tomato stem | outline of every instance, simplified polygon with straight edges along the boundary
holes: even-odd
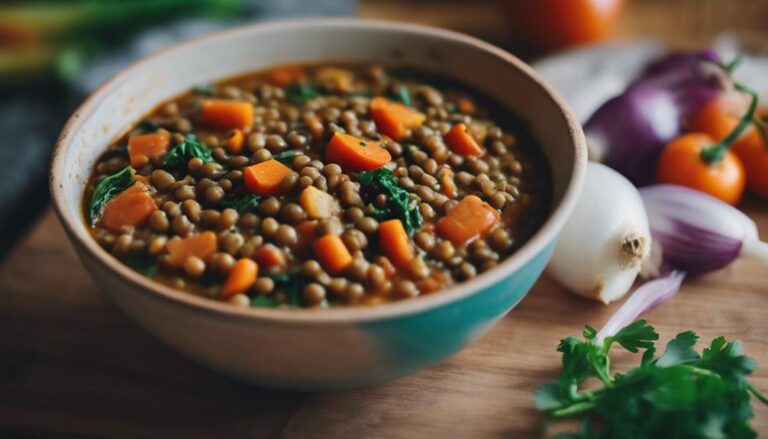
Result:
[[[733,83],[736,89],[751,96],[751,101],[749,109],[741,119],[738,125],[722,140],[701,150],[700,156],[703,161],[711,165],[720,162],[724,157],[727,150],[743,133],[753,121],[759,98],[756,92],[750,89],[744,85],[739,83]]]

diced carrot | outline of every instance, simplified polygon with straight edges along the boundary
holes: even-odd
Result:
[[[202,106],[201,122],[206,125],[216,129],[243,129],[250,128],[253,122],[254,109],[252,104],[248,102],[229,100],[208,99],[203,101]]]
[[[181,268],[188,257],[193,256],[201,259],[205,259],[217,251],[218,243],[217,235],[211,231],[208,231],[181,239],[170,239],[166,245],[168,252],[168,264],[175,268]]]
[[[282,66],[275,67],[265,72],[265,77],[266,81],[273,85],[280,87],[284,87],[298,80],[304,75],[305,71],[303,67],[299,65],[284,65]]]
[[[259,195],[266,196],[274,195],[278,193],[280,188],[280,183],[284,177],[292,172],[290,168],[277,160],[272,159],[244,168],[244,179],[246,187],[252,192]]]
[[[470,97],[462,95],[462,96],[457,97],[456,101],[457,109],[462,113],[471,115],[475,113],[476,109],[476,106],[474,102]]]
[[[445,142],[453,152],[465,157],[473,156],[475,157],[482,156],[484,152],[483,148],[478,143],[469,132],[467,126],[462,123],[454,125],[444,137]]]
[[[419,290],[422,294],[426,294],[434,292],[439,290],[443,288],[445,284],[445,274],[441,271],[437,271],[430,276],[417,282],[416,285]]]
[[[139,168],[147,164],[150,158],[158,156],[167,151],[171,137],[168,131],[162,129],[155,132],[131,136],[128,143],[128,150],[131,166],[135,168]]]
[[[297,241],[296,248],[301,249],[305,248],[309,243],[313,242],[316,238],[316,230],[318,222],[314,220],[309,221],[305,221],[295,227],[298,237]]]
[[[403,140],[408,134],[409,130],[422,125],[425,120],[426,116],[419,112],[402,104],[394,102],[382,97],[375,97],[371,103],[371,113],[379,131],[397,141]]]
[[[444,195],[450,198],[454,198],[457,193],[457,188],[454,181],[453,175],[453,171],[449,168],[443,168],[438,171],[438,173],[440,184],[440,192]]]
[[[238,129],[234,129],[231,133],[229,137],[224,141],[224,146],[228,152],[235,154],[241,151],[243,146],[244,140],[244,136],[242,130]]]
[[[466,195],[457,206],[438,222],[436,230],[440,236],[451,241],[455,246],[461,246],[465,244],[469,241],[479,236],[485,236],[500,219],[500,215],[498,211],[475,195]]]
[[[353,259],[350,253],[339,236],[334,234],[327,234],[314,242],[313,249],[315,255],[327,272],[331,274],[336,274],[344,270],[352,263]]]
[[[336,132],[331,139],[326,149],[326,162],[339,164],[344,170],[349,171],[357,172],[373,170],[382,166],[390,161],[391,157],[390,153],[377,142],[342,133]]]
[[[258,264],[266,269],[276,266],[284,266],[286,262],[283,252],[272,244],[267,244],[255,250],[254,258]]]
[[[306,212],[308,217],[315,219],[324,219],[336,214],[340,208],[338,203],[332,195],[313,186],[309,186],[302,191],[299,200],[300,204]]]
[[[403,270],[408,269],[414,257],[413,249],[409,238],[402,223],[399,219],[386,220],[379,225],[379,244],[384,253],[397,268]]]
[[[226,281],[221,290],[220,295],[221,299],[226,300],[237,294],[245,293],[256,281],[258,274],[258,264],[252,260],[247,258],[241,258],[233,265],[229,273]]]
[[[324,67],[317,70],[316,75],[316,79],[327,88],[333,90],[340,92],[351,92],[354,79],[354,73],[347,69],[332,67]]]
[[[111,200],[106,203],[101,219],[102,224],[108,229],[114,232],[119,232],[123,226],[132,226],[141,227],[146,223],[150,215],[157,209],[157,205],[155,201],[147,191],[146,186],[142,183],[137,183],[120,193]]]

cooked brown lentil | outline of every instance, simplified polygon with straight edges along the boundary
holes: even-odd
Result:
[[[134,184],[151,198],[144,217],[111,227],[98,217],[91,229],[99,245],[142,272],[154,264],[160,269],[146,272],[161,283],[214,299],[239,258],[253,258],[259,265],[259,277],[251,280],[251,287],[225,300],[234,306],[322,307],[344,305],[370,305],[417,296],[429,290],[421,283],[440,278],[444,288],[477,276],[510,255],[536,231],[549,211],[551,179],[548,166],[525,126],[491,100],[451,81],[422,73],[374,65],[342,65],[329,69],[323,66],[301,66],[296,80],[286,85],[269,84],[270,73],[261,72],[214,84],[212,96],[195,91],[161,104],[134,129],[114,143],[94,167],[92,178],[85,190],[84,211],[88,217],[90,200],[96,185],[132,164]],[[335,132],[361,137],[361,147],[375,141],[391,155],[386,165],[410,207],[424,222],[411,236],[413,256],[409,265],[395,269],[378,237],[385,221],[392,218],[393,194],[380,191],[374,194],[360,182],[361,170],[326,160],[325,150]],[[462,246],[440,235],[435,226],[468,195],[475,195],[499,213],[499,219],[485,235]],[[424,116],[423,123],[397,136],[380,131],[371,108],[372,100],[383,96],[391,101],[399,98]],[[223,102],[247,104],[252,118],[239,127],[208,125],[201,115],[202,102],[214,98]],[[288,167],[269,196],[253,196],[249,184],[249,167],[275,159]],[[155,126],[169,133],[166,152],[155,156],[131,155],[130,137],[151,132]],[[337,273],[315,250],[315,242],[325,235],[336,235],[351,259],[349,265]],[[453,150],[444,135],[457,123],[463,123],[485,154],[480,157],[465,157]],[[206,232],[215,234],[216,246],[211,253],[199,254],[193,251],[172,258],[170,253],[181,241]],[[336,205],[331,209],[320,208],[315,199],[302,193],[313,190],[329,194]],[[477,109],[470,115],[457,111],[459,99],[472,99]],[[202,152],[184,153],[180,145],[193,143],[195,134]],[[451,180],[454,187],[448,190],[442,186]],[[183,153],[177,164],[171,156]]]

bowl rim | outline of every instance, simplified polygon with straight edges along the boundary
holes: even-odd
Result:
[[[586,142],[581,126],[564,100],[527,64],[508,52],[480,39],[454,31],[430,26],[387,20],[352,18],[306,18],[270,21],[215,32],[174,44],[139,60],[115,74],[89,95],[73,113],[63,127],[53,149],[50,170],[49,186],[55,211],[73,245],[83,248],[91,258],[112,275],[120,277],[132,289],[192,311],[234,319],[254,320],[281,324],[361,323],[411,315],[437,308],[468,297],[497,283],[510,273],[520,269],[543,250],[553,241],[575,205],[583,183],[587,161]],[[467,45],[491,55],[519,70],[553,102],[565,119],[574,153],[571,175],[561,201],[555,206],[545,222],[525,244],[495,267],[471,280],[454,285],[435,294],[368,307],[338,307],[327,309],[287,309],[241,308],[178,290],[145,277],[131,269],[102,248],[86,231],[80,231],[72,222],[84,219],[69,217],[64,206],[64,189],[56,173],[66,159],[62,152],[75,136],[80,127],[93,113],[111,89],[134,74],[144,64],[178,50],[207,41],[285,28],[301,29],[309,26],[317,28],[376,29],[413,34],[420,34]]]

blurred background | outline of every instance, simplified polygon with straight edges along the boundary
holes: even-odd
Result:
[[[618,41],[652,41],[674,47],[704,47],[724,39],[738,42],[740,48],[756,52],[768,52],[768,0],[129,0],[8,0],[0,2],[0,177],[0,259],[33,223],[48,203],[47,174],[50,153],[57,134],[66,119],[86,95],[111,75],[132,62],[176,42],[223,28],[272,19],[314,16],[357,16],[408,21],[442,26],[477,36],[507,49],[529,61],[576,47]],[[617,56],[615,63],[625,62]]]

